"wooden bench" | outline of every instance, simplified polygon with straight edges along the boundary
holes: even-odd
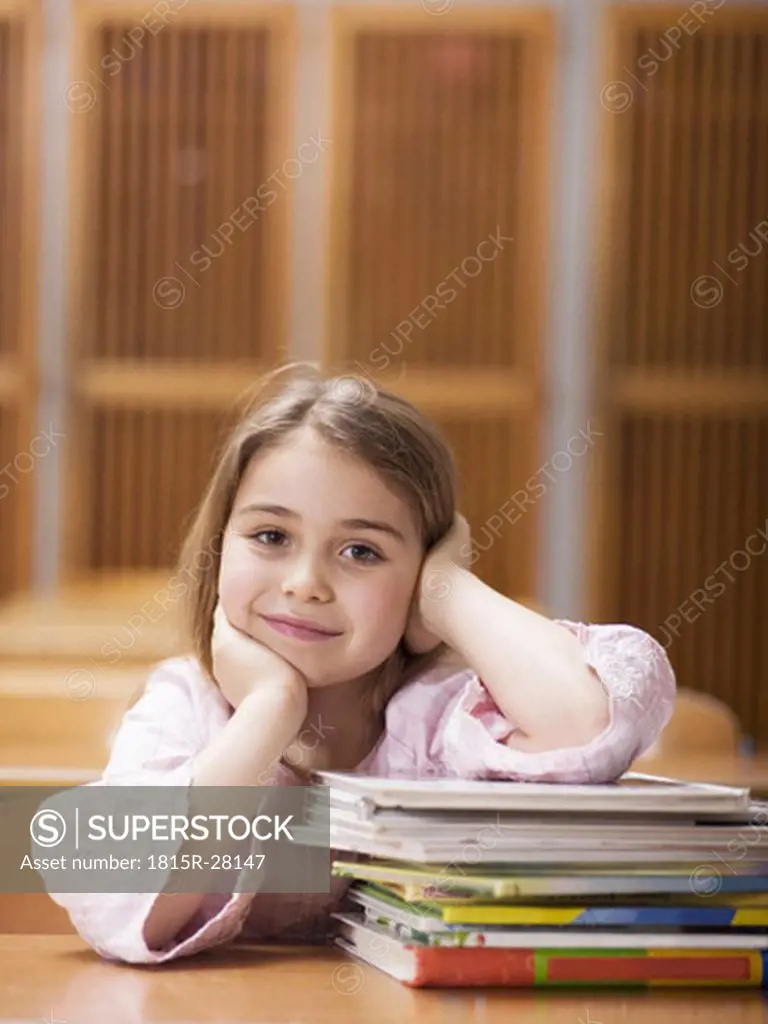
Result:
[[[169,586],[174,571],[168,570],[161,573],[99,574],[64,585],[53,592],[23,592],[5,600],[0,606],[0,661],[28,659],[51,661],[67,666],[68,670],[105,668],[124,663],[148,664],[179,652],[181,645],[178,633],[180,588],[170,591]]]
[[[173,572],[94,576],[70,583],[51,593],[21,593],[0,604],[0,785],[74,786],[99,778],[108,759],[112,740],[130,699],[143,683],[152,664],[181,651],[177,633],[178,607],[167,587]],[[44,894],[0,894],[0,932],[72,932],[67,914]]]
[[[76,784],[97,777],[108,759],[112,739],[129,702],[146,678],[148,667],[141,665],[117,665],[107,674],[83,675],[80,670],[50,662],[30,661],[0,661],[0,785],[19,784]]]

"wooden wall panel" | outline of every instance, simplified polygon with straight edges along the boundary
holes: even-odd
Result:
[[[288,228],[291,185],[297,163],[291,139],[292,17],[289,7],[195,2],[169,14],[147,11],[146,4],[81,0],[77,7],[76,49],[70,98],[74,137],[71,325],[69,343],[72,364],[73,452],[68,474],[69,513],[64,572],[72,576],[87,569],[160,567],[175,557],[181,520],[199,498],[223,414],[254,378],[279,362],[285,351]]]
[[[531,560],[538,540],[538,508],[536,502],[525,503],[525,484],[536,452],[532,449],[536,430],[527,415],[494,416],[489,418],[456,416],[451,418],[435,417],[454,453],[459,479],[459,507],[473,527],[474,555],[478,558],[471,568],[496,590],[525,601],[535,598]],[[505,467],[507,491],[500,491],[500,473],[481,471],[487,465]],[[499,512],[500,507],[506,503],[507,518]],[[517,499],[512,501],[515,491],[519,492]]]
[[[450,423],[450,434],[459,457],[471,526],[476,530],[535,472],[541,458],[539,427],[543,409],[541,369],[544,339],[544,271],[553,37],[553,20],[546,11],[503,9],[454,10],[443,20],[421,10],[359,6],[335,10],[333,172],[330,218],[329,304],[324,357],[327,365],[361,373],[411,399],[436,419]],[[517,524],[506,523],[501,538],[474,568],[503,591],[534,596],[535,544],[541,508],[539,504]]]
[[[726,699],[760,745],[768,745],[768,636],[760,624],[768,599],[768,94],[768,9],[752,5],[718,10],[696,20],[686,7],[632,5],[613,8],[608,15],[608,57],[602,98],[605,109],[605,165],[600,187],[604,224],[598,292],[600,335],[597,400],[605,440],[603,469],[593,482],[592,613],[594,618],[633,622],[646,628],[666,646],[680,683]]]
[[[269,175],[266,129],[268,30],[263,25],[248,29],[169,28],[146,41],[143,52],[126,61],[97,102],[100,119],[100,158],[94,183],[94,235],[101,244],[88,246],[89,272],[93,279],[91,332],[82,338],[82,355],[94,358],[197,360],[266,359],[272,342],[267,315],[272,297],[267,295],[265,216],[254,221],[247,209],[240,212],[244,232],[227,221]],[[108,23],[98,34],[99,50],[110,57],[126,48],[126,24]]]
[[[23,530],[21,515],[23,504],[23,492],[19,492],[19,485],[23,488],[27,486],[25,477],[16,477],[23,483],[14,485],[12,474],[16,476],[13,465],[13,461],[20,449],[21,435],[17,402],[7,401],[0,403],[0,467],[11,467],[0,478],[0,536],[13,539],[11,543],[4,542],[0,554],[0,598],[7,596],[20,581],[14,543],[21,538]]]
[[[39,74],[39,5],[31,0],[0,0],[0,537],[0,598],[29,582],[31,574],[32,479],[39,456],[29,452],[35,434],[36,406],[34,339],[36,290],[34,277],[37,253],[36,223],[37,153],[37,128],[39,121],[37,78]],[[43,452],[43,443],[35,445],[35,453]]]
[[[213,470],[215,450],[224,435],[225,416],[220,410],[156,408],[151,411],[107,405],[93,409],[89,429],[94,441],[88,482],[93,498],[93,529],[89,536],[87,569],[132,570],[172,565],[178,561],[182,533],[203,492]]]

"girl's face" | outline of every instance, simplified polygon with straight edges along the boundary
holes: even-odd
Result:
[[[219,579],[219,596],[224,612],[232,624],[281,655],[304,675],[309,686],[318,687],[360,679],[381,664],[395,649],[405,630],[409,608],[424,554],[416,524],[408,505],[363,462],[327,444],[312,429],[300,428],[279,447],[254,455],[241,480],[225,535]],[[299,620],[324,632],[310,632],[289,620]]]

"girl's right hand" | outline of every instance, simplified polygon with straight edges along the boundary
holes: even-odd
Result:
[[[287,695],[296,706],[296,712],[301,714],[300,723],[306,715],[308,698],[306,682],[300,672],[288,662],[269,648],[231,625],[219,603],[214,611],[214,627],[212,637],[212,657],[214,676],[224,696],[233,708],[237,709],[246,697],[258,690],[264,689]]]

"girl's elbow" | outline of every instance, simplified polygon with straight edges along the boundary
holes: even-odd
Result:
[[[612,698],[596,671],[591,666],[587,668],[588,676],[588,683],[585,688],[586,696],[574,713],[571,720],[571,729],[575,739],[574,746],[587,746],[604,733],[612,723]]]
[[[543,729],[534,733],[525,733],[517,729],[505,740],[505,745],[511,749],[531,753],[544,753],[573,748],[581,748],[589,746],[593,741],[603,734],[610,723],[610,709],[606,706],[605,710],[576,722],[573,715],[548,729]]]

